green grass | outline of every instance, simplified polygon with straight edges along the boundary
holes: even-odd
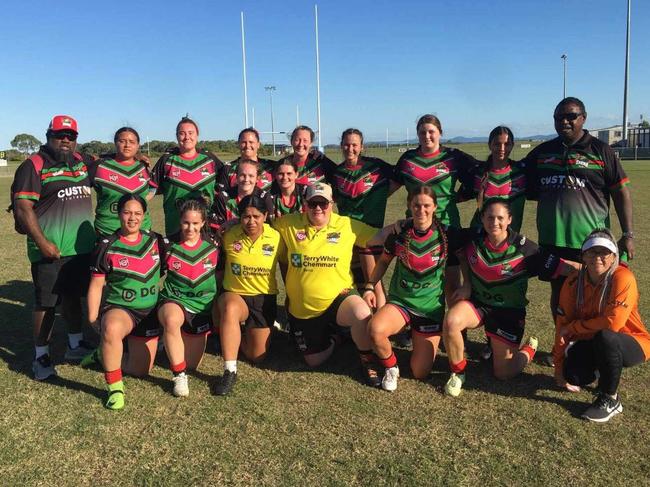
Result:
[[[0,338],[0,483],[4,485],[177,485],[258,485],[416,485],[517,485],[525,482],[535,485],[648,485],[650,448],[646,437],[650,428],[650,368],[646,365],[624,371],[620,393],[626,411],[606,425],[593,425],[576,418],[592,397],[587,391],[572,395],[555,389],[551,369],[534,363],[520,377],[508,382],[496,382],[485,364],[470,361],[465,392],[455,400],[441,394],[449,370],[443,353],[437,360],[431,379],[425,382],[409,379],[407,351],[397,352],[404,377],[394,394],[363,387],[352,346],[343,346],[322,370],[309,371],[282,335],[274,337],[270,357],[261,368],[241,363],[239,381],[232,397],[219,398],[209,395],[209,381],[223,370],[221,357],[209,352],[199,372],[190,378],[191,395],[186,400],[173,398],[165,357],[161,355],[150,379],[126,378],[126,410],[114,413],[103,409],[104,384],[101,372],[62,364],[57,367],[61,379],[47,383],[34,382],[29,375],[33,351],[29,321],[32,291],[23,238],[13,232],[12,216],[0,211],[0,224],[5,230],[0,236],[0,311],[2,331]],[[648,162],[624,163],[633,186],[637,256],[632,265],[640,284],[642,316],[650,317],[650,301],[645,293],[650,284],[649,222],[642,216],[650,213],[650,172]],[[548,311],[548,284],[530,281],[527,333],[540,336],[542,350],[549,350],[553,328]],[[405,195],[402,190],[390,199],[387,221],[402,215]],[[52,353],[58,362],[62,359],[65,333],[58,322]],[[533,206],[528,205],[524,225],[525,233],[535,238]],[[462,204],[463,222],[467,222],[474,205]],[[0,194],[8,195],[10,178],[1,178]],[[160,200],[154,202],[155,223],[161,224]],[[483,340],[480,331],[470,334],[474,348]],[[393,163],[398,154],[394,151],[387,159]]]

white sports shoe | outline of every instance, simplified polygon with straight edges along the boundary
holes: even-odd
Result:
[[[189,395],[188,376],[183,372],[173,377],[173,384],[174,382],[173,391],[173,395],[177,397],[186,397]]]
[[[32,364],[32,368],[34,375],[35,380],[41,381],[49,378],[50,377],[56,377],[57,373],[53,364],[50,358],[49,354],[44,354],[34,360]]]
[[[394,392],[397,388],[397,384],[399,376],[399,369],[397,365],[385,369],[384,375],[381,384],[383,390]]]
[[[450,377],[445,386],[445,393],[450,396],[457,397],[461,394],[463,385],[465,381],[465,374],[461,374],[451,373]]]

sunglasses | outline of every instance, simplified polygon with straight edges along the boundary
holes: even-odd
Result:
[[[55,132],[51,134],[51,137],[58,140],[63,140],[67,138],[70,141],[76,141],[77,139],[77,134],[75,134],[71,132]]]
[[[583,115],[582,113],[570,112],[572,113],[566,113],[558,114],[554,115],[554,120],[559,122],[563,120],[574,121],[579,117]]]
[[[327,209],[331,203],[327,200],[309,200],[311,201],[307,201],[307,206],[311,209],[315,209],[319,207],[323,210]]]

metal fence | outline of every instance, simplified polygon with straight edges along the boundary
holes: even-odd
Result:
[[[629,160],[646,159],[650,159],[650,147],[630,147],[628,148],[614,148],[615,153],[620,160]]]

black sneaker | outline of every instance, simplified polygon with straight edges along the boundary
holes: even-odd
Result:
[[[590,407],[583,413],[581,417],[593,422],[604,423],[617,414],[621,413],[623,409],[622,405],[618,397],[612,398],[608,395],[600,392],[597,397]]]
[[[377,388],[381,386],[382,380],[378,368],[378,364],[373,361],[369,361],[367,362],[362,362],[362,371],[365,382],[369,387]]]
[[[222,396],[227,395],[231,392],[236,382],[237,378],[237,372],[233,372],[226,370],[223,375],[220,379],[215,385],[214,390],[214,394]]]

